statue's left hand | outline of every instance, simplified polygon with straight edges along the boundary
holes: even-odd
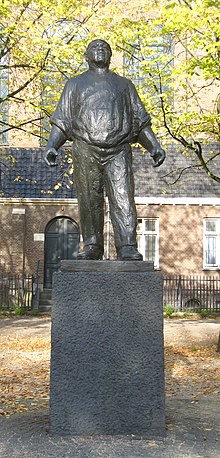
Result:
[[[153,159],[154,161],[154,167],[158,167],[159,166],[164,162],[166,155],[165,151],[162,148],[158,147],[154,147],[151,152],[150,155]]]
[[[57,161],[56,163],[57,156],[58,154],[56,149],[51,147],[50,146],[43,154],[43,158],[47,165],[52,166],[57,166]]]

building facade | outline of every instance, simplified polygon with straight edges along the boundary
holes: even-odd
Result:
[[[200,167],[193,162],[189,169],[189,162],[174,145],[167,145],[167,159],[159,169],[153,168],[150,156],[135,147],[133,151],[133,165],[135,181],[135,197],[137,212],[137,233],[138,247],[144,256],[144,260],[154,261],[154,267],[166,275],[219,275],[220,267],[220,207],[219,184],[207,177]],[[28,273],[37,275],[41,289],[51,287],[53,272],[59,269],[61,259],[75,259],[81,243],[80,226],[74,177],[68,149],[60,152],[58,168],[47,168],[42,159],[42,149],[21,149],[11,148],[1,163],[0,229],[1,233],[0,248],[0,267],[2,273]],[[114,240],[107,198],[105,204],[105,259],[115,259]]]

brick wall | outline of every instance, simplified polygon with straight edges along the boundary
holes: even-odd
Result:
[[[34,240],[36,234],[44,234],[48,222],[57,217],[62,216],[68,217],[77,223],[79,221],[77,203],[56,203],[44,202],[40,203],[14,202],[10,202],[1,206],[1,228],[0,251],[0,267],[2,271],[13,273],[22,273],[23,268],[28,273],[35,273],[38,261],[39,265],[40,283],[43,284],[44,268],[44,240]],[[17,212],[25,210],[25,213],[19,213]]]
[[[47,202],[10,202],[0,204],[1,228],[0,251],[0,267],[3,272],[21,273],[23,269],[28,273],[35,273],[38,261],[39,263],[40,284],[43,285],[44,273],[44,240],[34,240],[36,234],[44,234],[48,222],[57,217],[62,216],[68,217],[79,224],[77,202],[59,202],[55,203]],[[164,274],[189,274],[200,275],[217,273],[212,271],[203,271],[203,220],[207,217],[220,217],[220,207],[208,205],[137,205],[137,211],[138,217],[159,218],[159,267]],[[111,227],[110,242],[110,259],[115,259],[114,239]],[[107,221],[105,227],[105,241],[107,238]]]
[[[159,255],[160,261],[159,266],[164,274],[171,274],[198,275],[213,274],[213,271],[203,270],[203,219],[209,217],[220,217],[220,207],[216,206],[206,205],[202,206],[198,205],[137,205],[137,212],[139,217],[154,218],[159,218]]]

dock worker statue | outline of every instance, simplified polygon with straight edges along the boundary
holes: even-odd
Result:
[[[102,39],[97,39],[90,42],[85,52],[85,58],[88,64],[88,70],[67,81],[55,111],[50,120],[52,127],[49,139],[44,154],[44,161],[51,166],[56,165],[56,160],[59,148],[68,140],[73,141],[73,160],[81,228],[84,246],[84,251],[78,254],[78,259],[87,260],[99,260],[103,259],[104,245],[103,231],[104,221],[104,188],[109,201],[111,220],[113,225],[117,255],[117,259],[123,261],[141,261],[144,257],[137,251],[136,230],[137,218],[134,197],[134,182],[132,168],[132,153],[130,143],[137,142],[143,146],[150,154],[153,159],[155,167],[160,166],[165,158],[165,152],[161,147],[151,127],[151,119],[139,97],[134,85],[129,79],[120,76],[109,70],[110,61],[112,53],[110,45]]]

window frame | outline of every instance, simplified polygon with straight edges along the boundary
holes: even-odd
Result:
[[[159,218],[153,217],[138,217],[137,220],[137,233],[138,249],[143,256],[143,260],[151,262],[153,260],[148,260],[145,255],[146,253],[145,246],[146,248],[146,236],[149,235],[154,235],[155,237],[155,241],[154,262],[154,267],[155,269],[159,269]],[[155,229],[154,231],[146,230],[145,227],[145,221],[154,221],[155,223]],[[142,230],[138,232],[138,221],[141,220],[142,224]]]
[[[215,270],[220,268],[220,217],[205,217],[203,221],[203,268],[207,270]],[[207,263],[207,241],[208,237],[212,237],[216,240],[215,253],[216,263]],[[216,229],[215,231],[207,230],[207,222],[215,222],[216,224]]]

